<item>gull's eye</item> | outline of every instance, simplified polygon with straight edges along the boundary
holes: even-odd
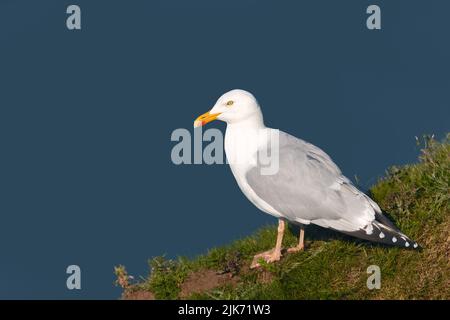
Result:
[[[232,106],[234,103],[235,102],[231,100],[227,102],[226,105],[228,106]]]

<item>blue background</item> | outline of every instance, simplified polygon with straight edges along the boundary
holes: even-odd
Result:
[[[281,129],[318,145],[329,153],[348,177],[357,175],[363,188],[369,188],[390,165],[414,162],[418,153],[414,136],[432,132],[441,137],[449,129],[450,109],[450,50],[448,17],[450,6],[448,1],[354,1],[196,0],[123,1],[0,0],[0,298],[118,298],[120,290],[114,287],[113,265],[124,264],[135,277],[148,274],[147,259],[156,255],[195,255],[243,236],[274,220],[256,209],[242,196],[227,165],[173,165],[170,158],[172,131],[177,128],[192,128],[193,118],[209,109],[222,93],[234,88],[247,89],[254,93],[262,106],[267,125]],[[80,5],[82,12],[82,31],[69,31],[66,27],[66,7],[74,3]],[[371,31],[366,28],[366,7],[371,4],[380,4],[382,12],[382,31]],[[82,291],[66,290],[66,266],[76,264],[82,268]],[[212,125],[224,129],[224,123]]]

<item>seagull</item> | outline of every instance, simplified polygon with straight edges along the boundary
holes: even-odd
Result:
[[[375,242],[408,248],[418,249],[419,245],[404,234],[383,214],[379,206],[369,196],[357,189],[325,152],[312,144],[279,130],[265,127],[260,106],[253,94],[244,90],[236,89],[222,95],[210,111],[203,114],[194,121],[194,128],[202,126],[216,119],[227,123],[225,138],[225,150],[227,161],[240,189],[251,202],[262,211],[278,218],[278,230],[275,248],[255,255],[251,267],[259,267],[262,260],[268,263],[280,260],[282,253],[282,241],[287,222],[300,225],[299,243],[286,252],[298,252],[304,250],[304,226],[312,224],[331,229],[359,238]],[[267,163],[274,164],[271,171]]]

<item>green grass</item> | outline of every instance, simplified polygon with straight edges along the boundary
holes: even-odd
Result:
[[[226,246],[211,249],[205,254],[193,259],[180,258],[175,261],[157,257],[150,261],[151,273],[148,278],[134,284],[125,286],[125,292],[140,291],[151,291],[157,299],[176,299],[180,297],[181,286],[190,274],[202,272],[207,269],[231,273],[237,281],[224,284],[213,289],[193,293],[186,298],[197,299],[450,299],[450,270],[449,265],[450,243],[450,133],[441,143],[427,136],[420,140],[421,152],[418,163],[389,169],[385,177],[370,189],[371,196],[403,232],[415,240],[424,248],[420,251],[407,250],[368,243],[327,230],[309,225],[306,230],[306,250],[295,254],[285,254],[280,262],[273,264],[264,264],[259,270],[249,270],[248,266],[254,254],[272,248],[275,242],[276,226],[268,226],[248,237],[236,241]],[[369,290],[366,285],[368,275],[366,270],[369,265],[378,265],[381,270],[381,289]],[[296,230],[288,230],[284,240],[284,247],[295,245],[296,240]]]

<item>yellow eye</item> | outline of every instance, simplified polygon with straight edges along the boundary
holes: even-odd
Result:
[[[234,103],[235,102],[231,100],[227,102],[226,105],[228,106],[232,106]]]

